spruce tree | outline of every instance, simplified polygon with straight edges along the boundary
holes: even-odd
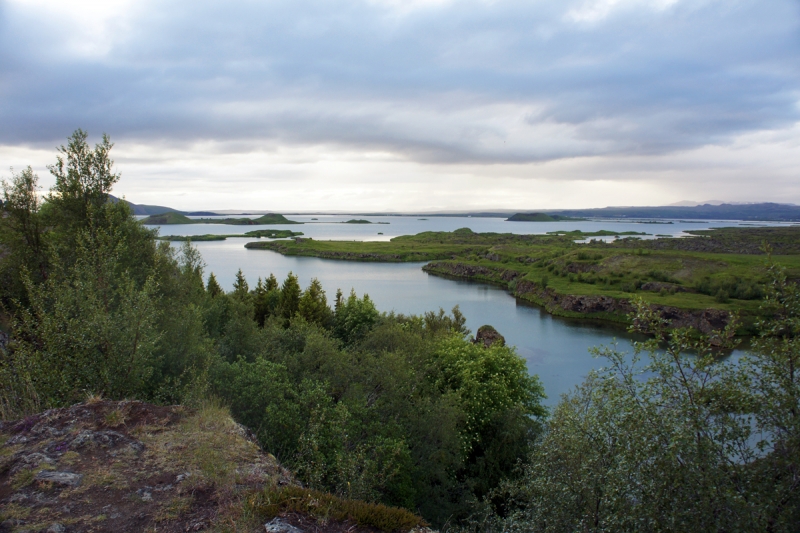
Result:
[[[328,306],[326,296],[321,284],[317,278],[313,278],[310,285],[303,294],[299,302],[299,315],[308,321],[325,326],[330,320],[332,312]]]
[[[249,295],[249,287],[244,275],[243,274],[241,269],[239,269],[236,275],[236,278],[234,283],[234,287],[233,296],[241,300],[245,300]]]
[[[287,321],[296,315],[299,309],[299,304],[301,296],[301,289],[297,277],[290,271],[281,288],[281,295],[280,302],[281,314]]]
[[[206,289],[209,295],[213,298],[223,293],[223,289],[219,284],[213,272],[209,276]]]

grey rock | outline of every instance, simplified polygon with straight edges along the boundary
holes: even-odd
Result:
[[[33,466],[37,466],[44,463],[49,464],[53,464],[55,460],[41,453],[35,452],[21,457],[20,460],[26,464]]]
[[[114,431],[95,431],[85,430],[74,438],[70,446],[72,448],[81,448],[88,445],[108,447],[114,447],[120,442],[127,440],[122,434]]]
[[[303,533],[303,530],[296,527],[286,522],[279,518],[276,518],[265,524],[265,529],[267,533]]]
[[[22,444],[27,443],[28,439],[25,435],[21,434],[17,434],[6,441],[6,445],[11,445]]]
[[[151,489],[151,487],[145,487],[137,490],[137,495],[144,501],[152,501],[153,499]]]
[[[35,480],[49,482],[59,485],[76,487],[80,485],[83,477],[82,475],[68,472],[48,471],[41,471],[36,475]]]
[[[66,530],[65,526],[59,523],[52,523],[46,531],[46,533],[64,533],[67,531]]]

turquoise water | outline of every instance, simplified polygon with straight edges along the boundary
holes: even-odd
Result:
[[[245,249],[244,244],[254,239],[231,238],[225,241],[195,243],[207,264],[206,273],[214,272],[222,286],[230,291],[237,270],[241,268],[251,285],[273,272],[280,281],[291,271],[298,275],[302,286],[307,286],[313,276],[321,281],[331,301],[338,287],[347,294],[352,287],[359,295],[368,293],[380,310],[408,314],[419,314],[442,307],[448,311],[457,304],[467,319],[467,326],[474,332],[483,324],[492,324],[526,361],[530,372],[540,376],[549,397],[547,404],[555,404],[560,396],[581,382],[590,370],[604,365],[604,361],[591,356],[589,348],[619,341],[621,348],[628,348],[630,337],[624,329],[607,323],[573,320],[554,317],[536,307],[518,301],[501,288],[485,284],[444,279],[426,274],[421,269],[422,263],[361,263],[302,257],[287,257],[271,251]],[[353,216],[325,217],[321,215],[288,217],[295,220],[309,220],[314,217],[331,223],[278,226],[174,225],[164,227],[160,234],[185,235],[212,233],[237,233],[266,227],[291,229],[319,239],[372,240],[429,230],[446,231],[466,227],[482,232],[544,233],[549,231],[579,229],[586,231],[605,229],[679,235],[682,230],[737,225],[728,221],[715,223],[658,225],[627,222],[580,222],[562,223],[506,222],[501,219],[438,217],[423,221],[410,217],[358,217],[378,221],[389,221],[388,225],[353,225],[333,223]]]

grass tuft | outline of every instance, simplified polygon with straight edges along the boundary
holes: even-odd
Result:
[[[282,514],[292,512],[305,514],[322,521],[329,520],[348,521],[362,527],[375,528],[384,532],[406,532],[418,527],[428,526],[422,518],[405,509],[355,500],[347,500],[321,491],[293,486],[280,488],[269,488],[250,497],[248,504],[250,511],[263,519],[270,519]]]

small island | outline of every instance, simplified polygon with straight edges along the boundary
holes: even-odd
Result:
[[[245,218],[235,218],[213,219],[206,218],[194,219],[188,217],[178,212],[168,212],[155,215],[151,215],[140,221],[143,225],[162,225],[185,224],[215,224],[238,225],[266,225],[289,224],[301,224],[303,223],[286,219],[283,215],[275,213],[269,213],[255,219]]]
[[[389,224],[389,222],[374,222],[364,219],[352,219],[341,223],[352,224]]]
[[[538,212],[533,213],[518,213],[511,216],[505,221],[515,221],[538,222],[552,222],[575,221],[585,221],[585,218],[578,218],[559,215],[550,215],[546,213]]]

